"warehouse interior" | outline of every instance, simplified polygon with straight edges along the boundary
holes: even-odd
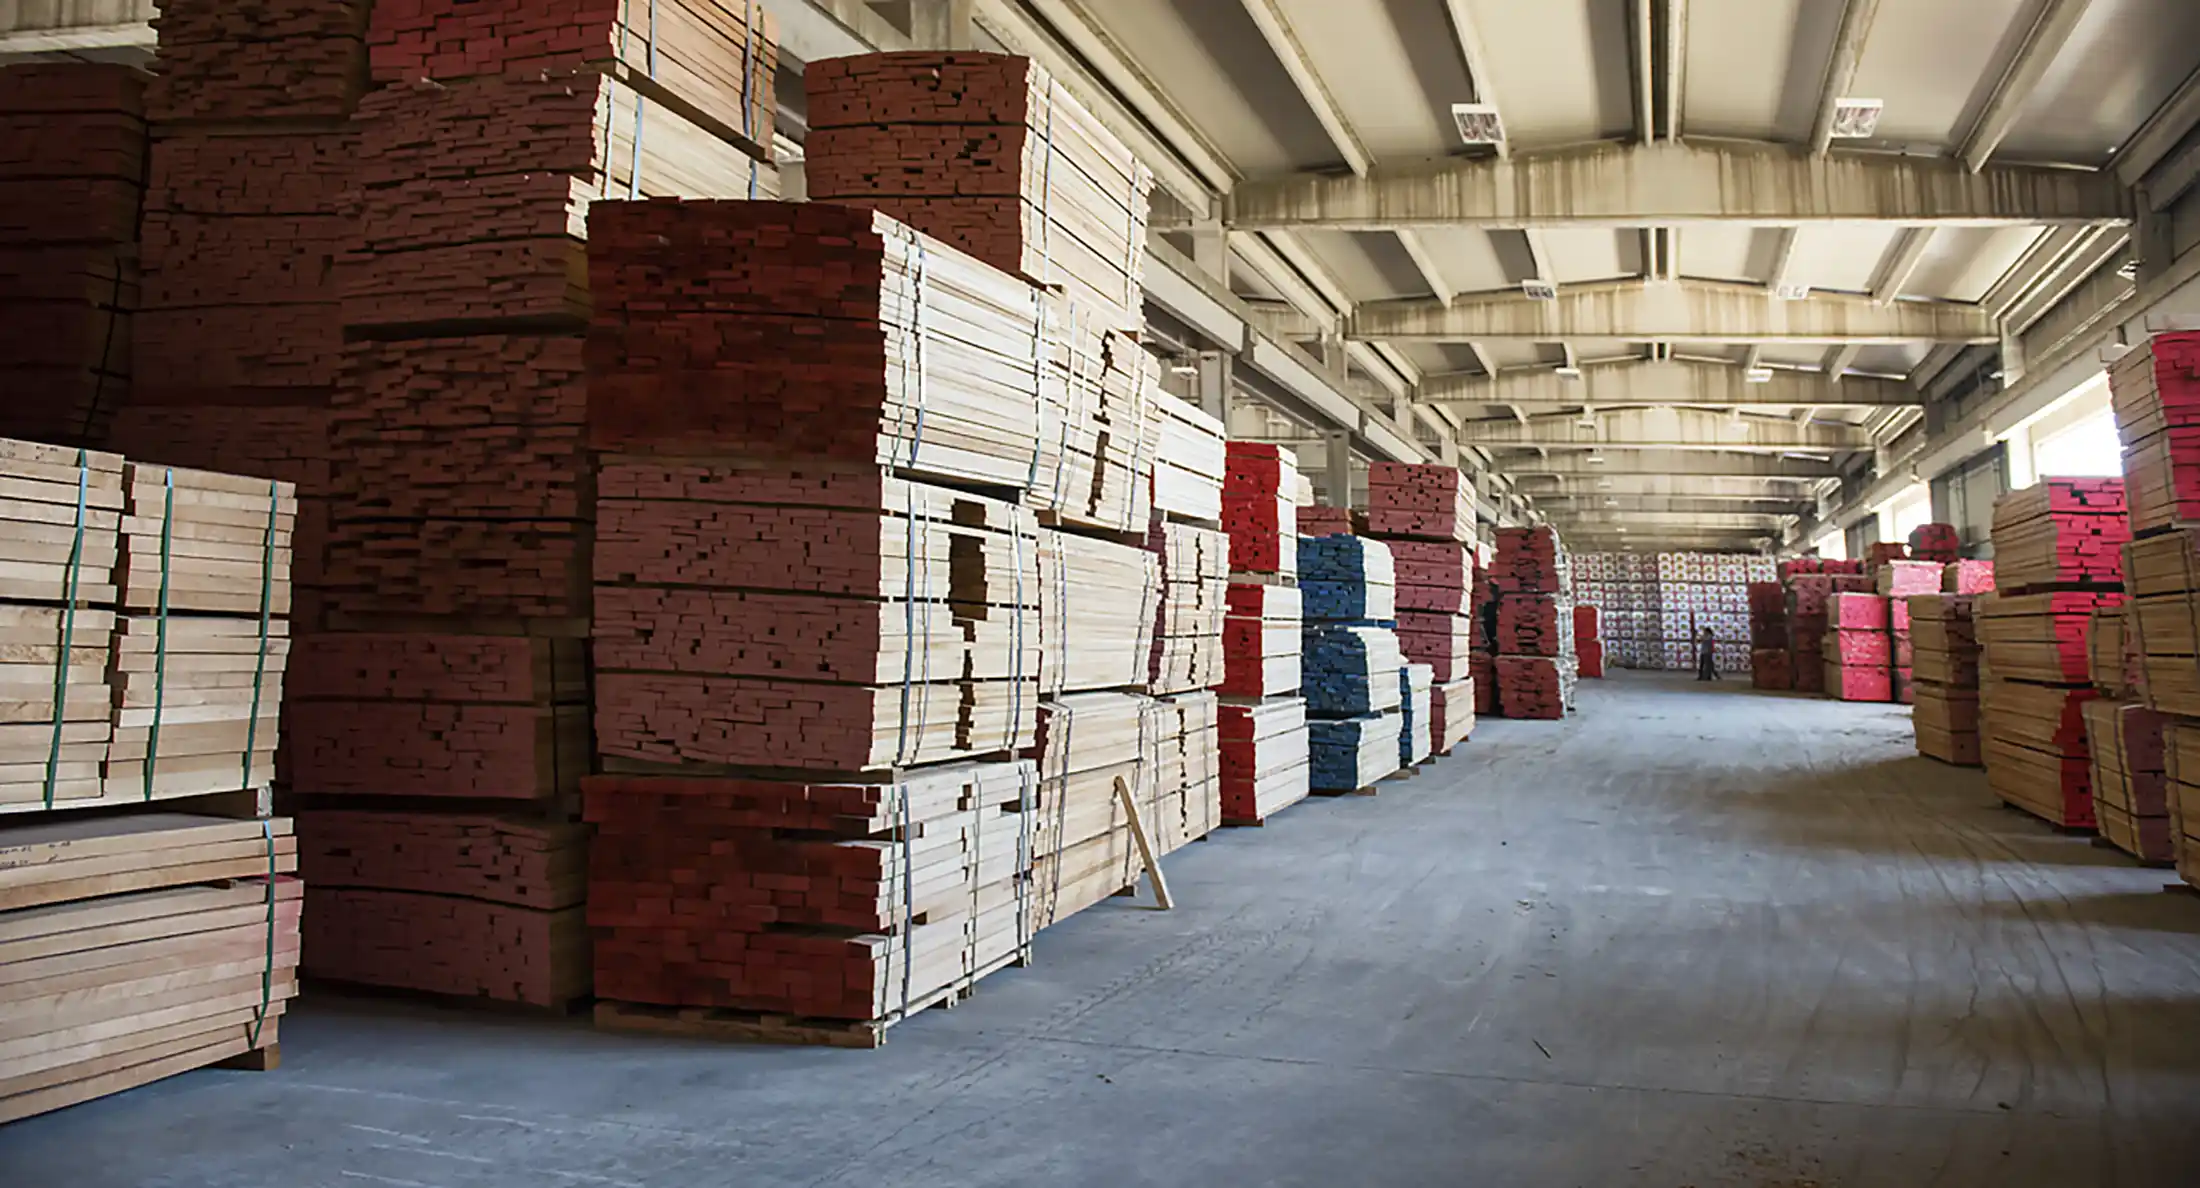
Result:
[[[589,1184],[1428,1183],[1786,1188],[1929,1184],[2189,1186],[2200,1178],[2200,172],[2200,5],[2146,0],[0,0],[0,258],[0,592],[0,1037],[0,1179],[27,1184]]]

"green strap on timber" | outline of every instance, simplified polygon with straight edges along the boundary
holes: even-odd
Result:
[[[157,635],[153,717],[150,725],[142,780],[143,800],[154,800],[159,741],[164,711],[165,675],[169,625],[174,507],[174,468],[166,468],[164,472],[164,507],[161,542],[161,574],[157,611]]]
[[[267,846],[268,867],[264,900],[266,908],[265,958],[262,975],[262,1001],[255,1010],[255,1017],[248,1033],[248,1042],[252,1048],[257,1049],[272,1001],[272,983],[276,946],[276,909],[277,863],[276,844],[270,819],[262,818],[263,835]]]
[[[53,726],[43,791],[43,806],[49,810],[54,806],[66,714],[66,700],[73,647],[73,635],[87,517],[89,468],[88,452],[79,448],[76,455],[79,472],[74,533],[66,575],[60,646],[55,671]]]
[[[263,577],[260,601],[257,654],[250,714],[247,725],[247,737],[242,759],[243,772],[242,787],[248,790],[253,787],[253,753],[256,745],[257,721],[262,699],[262,687],[265,679],[271,612],[274,540],[279,506],[280,483],[271,479],[269,515],[263,552]]]

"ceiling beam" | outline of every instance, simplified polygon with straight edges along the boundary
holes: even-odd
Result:
[[[1790,513],[1761,513],[1684,511],[1672,512],[1624,508],[1545,509],[1550,521],[1560,527],[1562,535],[1572,528],[1589,529],[1625,525],[1631,529],[1641,526],[1669,526],[1691,532],[1720,532],[1725,531],[1767,533],[1779,530]]]
[[[1543,457],[1530,452],[1493,458],[1493,469],[1519,477],[1547,475],[1618,479],[1627,475],[1700,476],[1789,482],[1839,477],[1837,465],[1829,459],[1754,453],[1695,451],[1617,450],[1601,455],[1569,450]],[[1603,462],[1589,462],[1591,456],[1603,457]]]
[[[1396,232],[1397,239],[1434,297],[1442,305],[1449,308],[1456,295],[1456,291],[1443,276],[1435,258],[1422,241],[1418,232],[1411,229],[1401,229]]]
[[[1825,154],[1831,145],[1836,106],[1840,98],[1849,96],[1880,0],[1845,0],[1835,45],[1822,81],[1818,111],[1811,136],[1811,151],[1816,154]]]
[[[1355,176],[1364,176],[1372,163],[1372,157],[1347,122],[1337,101],[1323,82],[1276,0],[1241,0],[1242,5],[1339,153],[1341,159]]]
[[[1627,495],[1606,493],[1597,495],[1571,495],[1537,494],[1537,505],[1556,517],[1572,512],[1631,513],[1716,516],[1723,513],[1758,516],[1795,516],[1811,509],[1815,503],[1800,496],[1790,498],[1762,495],[1754,498]]]
[[[1459,442],[1493,449],[1558,448],[1590,450],[1728,451],[1772,452],[1795,451],[1840,452],[1872,448],[1872,437],[1863,427],[1844,423],[1799,423],[1783,418],[1732,416],[1700,409],[1658,408],[1603,411],[1582,419],[1568,413],[1535,416],[1525,423],[1512,420],[1482,420],[1463,423],[1458,430]]]
[[[1871,289],[1871,297],[1882,304],[1895,300],[1916,270],[1932,241],[1936,229],[1928,227],[1909,227],[1898,233],[1892,254],[1881,267]]]
[[[1613,497],[1639,497],[1751,502],[1773,499],[1806,504],[1815,503],[1814,487],[1824,480],[1799,478],[1776,478],[1698,474],[1642,474],[1624,472],[1606,475],[1544,474],[1523,476],[1516,489],[1539,500],[1574,500]]]
[[[1835,387],[1822,375],[1803,371],[1775,370],[1767,383],[1750,383],[1739,366],[1695,360],[1590,365],[1579,380],[1568,380],[1546,370],[1506,372],[1494,380],[1467,372],[1427,376],[1420,393],[1424,401],[1438,404],[1539,406],[1690,405],[1709,407],[1796,407],[1801,406],[1878,408],[1924,404],[1922,393],[1902,382],[1857,376]]]
[[[1458,49],[1467,71],[1475,102],[1499,110],[1502,127],[1502,110],[1490,81],[1485,50],[1470,8],[1470,0],[1445,0],[1445,7]],[[1496,146],[1497,155],[1502,159],[1510,154],[1509,133]]]
[[[1571,338],[1617,338],[1638,341],[1887,345],[1923,341],[1996,342],[1997,330],[1987,312],[1978,306],[1912,301],[1880,305],[1865,299],[1822,296],[1810,301],[1782,301],[1756,286],[1697,281],[1650,284],[1631,282],[1569,288],[1547,302],[1515,293],[1464,295],[1448,306],[1426,298],[1363,303],[1347,320],[1347,336],[1364,340],[1556,342]]]
[[[2130,192],[2111,174],[2021,166],[1997,166],[1975,173],[1957,162],[1886,154],[1801,155],[1780,146],[1736,143],[1661,142],[1648,145],[1603,144],[1504,159],[1453,159],[1377,165],[1364,177],[1302,176],[1239,182],[1227,201],[1229,225],[1247,229],[1293,228],[1362,231],[1417,227],[1526,228],[1536,226],[1638,227],[1712,223],[1774,225],[1896,223],[1925,227],[2129,222],[2134,212]]]
[[[1142,164],[1154,171],[1155,179],[1199,218],[1211,214],[1213,194],[1230,190],[1239,175],[1231,164],[1116,41],[1087,14],[1081,0],[975,0],[973,18],[977,24],[1010,51],[1032,57],[1092,111],[1096,120],[1125,142]],[[832,0],[838,6],[854,0]]]
[[[2010,64],[1998,80],[1958,153],[1961,162],[1974,173],[1983,169],[2012,128],[2037,85],[2089,8],[2090,0],[2047,0]]]

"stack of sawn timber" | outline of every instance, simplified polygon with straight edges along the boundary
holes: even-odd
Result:
[[[1579,664],[1573,647],[1572,586],[1567,554],[1554,528],[1543,526],[1498,529],[1497,552],[1488,578],[1498,601],[1494,664],[1496,713],[1507,718],[1560,719],[1572,708]]]
[[[805,143],[807,192],[817,201],[853,203],[877,209],[1002,270],[1065,292],[1074,307],[1105,329],[1137,330],[1142,327],[1142,278],[1151,176],[1126,148],[1047,74],[1027,58],[996,54],[903,52],[827,59],[805,69],[810,134]]]
[[[591,216],[590,441],[604,455],[596,542],[596,730],[607,773],[588,781],[587,814],[596,825],[590,896],[603,1024],[868,1044],[914,1008],[966,994],[979,978],[1028,952],[1033,932],[1124,887],[1140,874],[1124,804],[1136,803],[1159,850],[1205,834],[1219,817],[1216,698],[1203,690],[1149,697],[1157,624],[1165,623],[1163,552],[1195,612],[1212,592],[1218,546],[1150,519],[1155,467],[1154,366],[1131,340],[1058,313],[1064,300],[873,212],[830,205],[599,202]],[[1124,471],[1125,501],[1059,500],[1052,468],[1068,451]]]
[[[584,218],[590,202],[610,195],[768,195],[773,36],[759,8],[700,0],[665,0],[653,24],[628,25],[633,6],[602,0],[540,5],[513,0],[287,1],[277,19],[240,33],[223,4],[164,4],[158,61],[173,103],[158,105],[148,248],[149,333],[140,335],[140,366],[158,374],[117,431],[176,455],[243,450],[304,485],[325,527],[298,545],[313,626],[341,630],[307,637],[284,753],[307,853],[335,876],[311,895],[311,974],[441,993],[560,1006],[588,992],[588,962],[578,880],[543,873],[578,861],[579,780],[590,766],[586,671],[595,475],[586,442]],[[442,878],[423,877],[417,854],[457,855]],[[480,865],[518,864],[515,877],[475,877]]]
[[[1407,661],[1431,666],[1433,686],[1431,719],[1433,752],[1444,755],[1471,735],[1475,720],[1473,587],[1475,515],[1468,481],[1455,466],[1377,462],[1369,468],[1368,533],[1388,544],[1394,561],[1398,642]]]
[[[2111,664],[2100,665],[2095,681],[2120,682],[2120,697],[2171,717],[2164,725],[2165,784],[2159,829],[2151,818],[2155,807],[2135,781],[2129,808],[2101,801],[2102,829],[2110,841],[2144,859],[2172,861],[2186,882],[2200,887],[2200,727],[2200,609],[2200,454],[2193,448],[2200,439],[2200,332],[2161,333],[2123,355],[2110,371],[2112,402],[2124,455],[2124,470],[2133,539],[2125,548],[2125,573],[2130,599],[2123,622],[2125,665],[2120,681]]]
[[[1979,645],[1973,617],[1976,599],[1973,595],[1927,594],[1908,597],[1915,693],[1912,714],[1916,748],[1920,754],[1961,766],[1981,766]]]
[[[2001,799],[2062,827],[2092,829],[2095,821],[2083,704],[2098,695],[2090,683],[2088,634],[2094,611],[2123,603],[2123,543],[2129,535],[2121,480],[2049,478],[1997,500],[1994,517],[1998,593],[1980,597],[1973,612],[1981,656],[1981,738],[1989,784]]]
[[[278,715],[288,657],[289,553],[296,504],[288,486],[262,479],[149,466],[82,449],[0,440],[0,742],[0,930],[0,1121],[28,1116],[237,1057],[272,1065],[282,1005],[295,993],[300,891],[289,822],[267,816]]]
[[[1355,536],[1299,537],[1298,558],[1305,623],[1303,638],[1304,691],[1309,722],[1311,788],[1331,794],[1364,791],[1399,769],[1406,689],[1405,662],[1396,632],[1396,589],[1394,559],[1387,543]]]
[[[36,62],[0,67],[0,392],[0,435],[88,447],[103,444],[113,416],[130,394],[132,318],[139,302],[138,240],[148,152],[143,93],[149,76],[132,66],[85,62]]]
[[[1223,820],[1231,825],[1257,825],[1310,794],[1310,729],[1306,702],[1302,695],[1303,598],[1298,585],[1297,459],[1287,448],[1271,444],[1228,442],[1223,493],[1223,520],[1230,544],[1230,579],[1223,641],[1224,671],[1221,683]]]

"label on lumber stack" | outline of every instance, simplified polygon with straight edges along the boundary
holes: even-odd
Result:
[[[1298,692],[1302,682],[1302,599],[1298,588],[1249,582],[1231,582],[1227,591],[1228,612],[1223,631],[1224,678],[1215,689],[1227,697],[1261,698]]]
[[[1223,630],[1228,610],[1228,536],[1216,530],[1156,521],[1148,541],[1159,557],[1161,589],[1146,691],[1157,694],[1178,693],[1213,687],[1224,680]]]
[[[823,460],[896,468],[934,479],[1025,490],[1039,474],[1039,413],[1052,372],[1045,364],[1038,291],[877,214],[815,204],[657,201],[598,203],[591,215],[590,277],[597,308],[589,346],[591,440],[601,451]]]
[[[377,83],[402,83],[424,78],[448,81],[487,75],[522,75],[595,68],[632,81],[660,99],[648,117],[654,122],[660,110],[687,110],[740,136],[751,155],[768,156],[776,110],[772,84],[779,58],[776,23],[757,0],[555,0],[376,0],[366,34],[372,77]]]
[[[1038,632],[1041,648],[1038,682],[1044,693],[1146,686],[1154,647],[1154,636],[1163,596],[1158,555],[1148,550],[1041,528],[1038,534]]]
[[[2099,695],[2090,687],[2070,688],[2002,678],[1998,670],[1983,679],[1980,694],[1983,751],[1990,784],[2002,800],[2064,827],[2094,826],[2089,757],[2082,706]]]
[[[874,207],[1001,269],[1060,290],[1112,327],[1134,332],[1142,328],[1143,268],[1152,177],[1128,148],[1030,59],[1005,54],[902,52],[822,59],[805,68],[809,134],[804,144],[806,185],[812,199]]]
[[[382,87],[360,103],[353,174],[357,209],[339,271],[344,325],[377,332],[477,329],[494,320],[577,328],[590,312],[590,274],[584,246],[594,201],[609,198],[775,198],[776,181],[714,134],[606,75],[578,72],[468,79],[452,85],[418,82]],[[1033,356],[1028,347],[1020,357],[1028,369]]]
[[[2132,523],[2126,512],[2125,492],[2122,479],[2092,478],[2045,478],[2033,486],[2003,495],[1995,501],[1992,532],[1998,588],[2022,594],[2033,587],[2119,587],[2123,579],[2122,546],[2131,539]]]
[[[1577,679],[1573,663],[1562,663],[1559,658],[1525,655],[1499,655],[1494,660],[1495,706],[1505,718],[1555,720],[1563,718],[1572,701],[1573,682]]]
[[[259,0],[244,11],[232,0],[166,0],[159,8],[154,80],[145,99],[151,119],[160,123],[338,120],[349,115],[368,84],[365,34],[371,0]]]
[[[1319,792],[1352,792],[1366,789],[1399,769],[1400,737],[1403,730],[1403,714],[1395,709],[1386,713],[1348,718],[1322,718],[1309,721],[1310,781],[1312,789]],[[1398,680],[1393,673],[1390,682],[1394,690]]]
[[[1368,467],[1368,530],[1375,535],[1468,542],[1474,539],[1476,519],[1470,483],[1457,467],[1438,464],[1416,464],[1380,461]]]
[[[2141,706],[2102,699],[2086,702],[2082,708],[2092,765],[2091,779],[2097,826],[2103,836],[2120,849],[2144,862],[2167,862],[2173,859],[2166,793],[2165,731],[2171,717]]]
[[[2110,389],[2119,439],[2122,446],[2132,529],[2147,535],[2182,523],[2200,521],[2200,333],[2183,331],[2159,334],[2120,357],[2110,369]]]
[[[1434,674],[1429,664],[1408,663],[1400,671],[1402,720],[1400,742],[1400,768],[1411,767],[1428,758],[1434,750],[1433,709]]]
[[[854,771],[1023,748],[1035,729],[1042,642],[1039,530],[1028,508],[869,471],[611,459],[601,469],[595,546],[596,735],[605,756],[662,764],[710,764]],[[1134,638],[1112,659],[1130,675],[1118,684],[1142,684],[1152,621],[1151,597],[1140,605],[1134,589],[1120,619]],[[1150,568],[1154,555],[1121,545],[1120,550]]]
[[[0,71],[0,142],[9,146],[0,163],[0,389],[10,394],[0,413],[0,435],[83,445],[99,442],[130,389],[132,313],[140,303],[136,252],[148,144],[142,104],[146,73],[127,65],[83,62],[17,63]]]
[[[1305,616],[1308,620],[1385,623],[1395,620],[1397,613],[1395,564],[1389,547],[1383,542],[1352,536],[1299,537],[1297,562]]]
[[[1457,680],[1434,685],[1431,698],[1432,746],[1438,755],[1448,755],[1452,748],[1468,740],[1475,726],[1477,710],[1477,695],[1474,676],[1464,676]]]
[[[1231,441],[1226,446],[1223,522],[1232,544],[1231,572],[1295,578],[1298,574],[1299,524],[1294,491],[1299,479],[1295,453],[1280,445]]]
[[[336,470],[326,577],[330,610],[359,615],[430,615],[496,619],[581,619],[588,612],[587,521],[592,505],[592,461],[586,449],[587,382],[578,337],[477,335],[412,341],[359,343],[349,348],[347,374],[329,417],[330,450],[346,462]]]
[[[1218,523],[1222,517],[1222,491],[1227,467],[1224,423],[1190,402],[1156,389],[1149,397],[1149,409],[1159,424],[1153,474],[1153,510],[1168,516]]]
[[[117,620],[115,574],[120,553],[118,528],[126,501],[123,460],[114,455],[0,439],[0,813],[96,802],[102,794],[101,765],[109,757],[113,710],[110,665]]]
[[[1305,798],[1310,793],[1310,733],[1304,699],[1280,696],[1253,703],[1225,703],[1219,707],[1222,819],[1229,825],[1260,825],[1277,812]]]
[[[586,782],[586,819],[595,826],[586,914],[594,939],[594,984],[598,997],[631,1004],[770,1012],[849,1021],[893,1020],[985,975],[1026,950],[1036,915],[1028,872],[1036,829],[1036,771],[1029,761],[950,764],[870,784],[726,779],[596,776]]]
[[[0,961],[8,988],[10,1056],[0,1079],[0,1122],[21,1119],[276,1046],[282,1014],[297,989],[302,884],[290,877],[268,878],[266,844],[254,838],[261,872],[216,885],[186,886],[188,875],[146,890],[8,911]],[[140,855],[116,850],[109,861],[126,864]]]

